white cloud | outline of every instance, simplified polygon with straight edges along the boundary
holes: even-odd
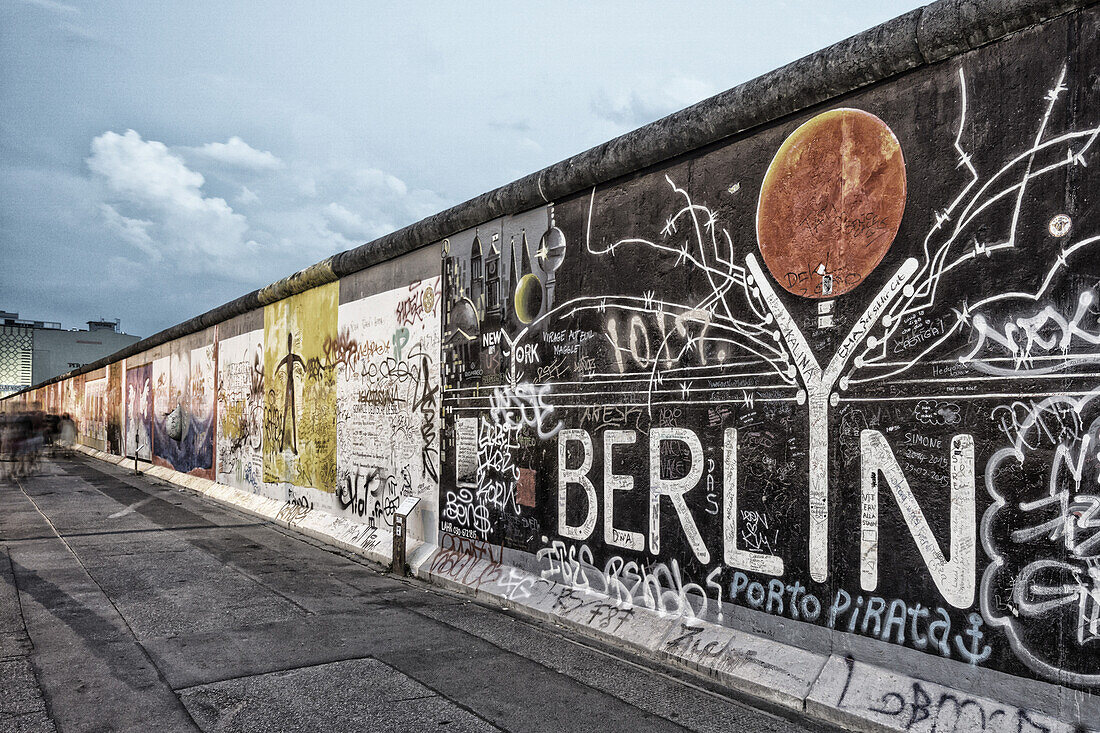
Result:
[[[87,43],[99,41],[99,36],[89,29],[73,23],[64,22],[59,25],[59,28],[63,33],[68,41],[79,42]]]
[[[86,45],[100,42],[97,34],[77,22],[82,16],[81,9],[72,5],[54,0],[17,0],[22,5],[45,11],[50,17],[51,22],[56,22],[55,28],[60,31],[62,37],[68,44],[79,44]]]
[[[357,241],[371,240],[395,230],[393,226],[387,223],[381,223],[367,222],[359,215],[334,202],[328,204],[322,211],[325,221],[330,229],[348,240]]]
[[[257,150],[238,137],[233,135],[226,143],[214,142],[197,147],[186,147],[180,148],[188,154],[210,161],[233,167],[256,171],[274,171],[286,167],[283,161],[270,152]]]
[[[140,240],[139,229],[157,243],[162,254],[175,258],[188,269],[202,269],[211,264],[204,259],[229,260],[239,248],[248,226],[244,217],[234,212],[224,199],[204,196],[201,188],[204,182],[203,175],[189,169],[181,158],[174,154],[161,142],[143,140],[137,132],[129,130],[123,135],[109,131],[92,140],[92,155],[85,160],[89,168],[105,185],[115,205],[111,208],[122,219],[114,219],[108,214],[108,225],[127,232],[127,241],[136,244]],[[132,210],[145,217],[139,220],[122,213],[119,207]]]
[[[204,182],[202,175],[189,169],[181,158],[171,153],[162,142],[143,140],[137,132],[131,129],[122,136],[110,130],[92,140],[92,154],[86,161],[91,171],[101,177],[113,192],[127,198],[149,204],[199,206],[203,199],[200,189]]]
[[[191,153],[155,140],[144,139],[137,131],[129,130],[122,134],[109,131],[93,139],[86,162],[91,175],[89,188],[103,241],[111,248],[110,255],[141,263],[147,281],[164,280],[199,288],[201,283],[238,281],[240,291],[265,284],[337,252],[377,238],[444,208],[446,204],[434,191],[410,187],[401,179],[376,167],[337,164],[325,166],[288,165],[284,171],[249,187],[234,174],[239,168],[210,170],[207,177],[190,166]],[[232,199],[235,207],[247,207],[247,219],[224,200],[210,193],[212,188]],[[127,254],[121,243],[136,250]]]
[[[241,190],[236,199],[237,203],[244,205],[250,205],[260,203],[260,197],[246,186],[242,186]]]
[[[717,91],[712,86],[700,80],[688,77],[676,77],[659,84],[650,83],[639,89],[614,91],[602,90],[593,97],[591,108],[596,115],[615,124],[634,127],[651,122],[711,96]]]
[[[363,168],[356,171],[353,175],[353,179],[356,185],[362,189],[375,190],[383,189],[398,196],[405,196],[408,192],[407,185],[400,179],[375,168]]]
[[[317,182],[313,176],[305,176],[297,180],[297,190],[300,195],[309,198],[316,198],[318,194]]]
[[[330,171],[326,183],[326,192],[330,198],[341,199],[351,210],[366,212],[374,220],[396,221],[406,224],[436,213],[446,207],[447,203],[433,191],[411,188],[400,178],[373,167],[354,169],[350,172]]]
[[[69,16],[81,15],[80,9],[74,6],[54,0],[20,0],[21,4],[37,7],[60,15]]]
[[[162,258],[161,253],[157,250],[156,245],[149,233],[149,229],[155,224],[151,221],[127,217],[120,214],[111,204],[100,204],[100,210],[109,229],[126,241],[148,254],[153,262],[159,262]]]

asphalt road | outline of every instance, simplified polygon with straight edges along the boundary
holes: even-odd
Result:
[[[545,731],[720,731],[724,733],[808,730],[797,723],[755,709],[687,680],[575,638],[552,626],[529,621],[413,580],[394,577],[365,561],[175,487],[82,456],[47,462],[36,477],[0,486],[0,690],[0,731]]]

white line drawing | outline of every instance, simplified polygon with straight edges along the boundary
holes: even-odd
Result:
[[[690,299],[640,287],[634,294],[590,293],[555,303],[522,329],[500,334],[505,390],[532,384],[546,410],[599,406],[644,409],[653,424],[659,408],[739,404],[749,407],[790,403],[805,406],[809,497],[808,552],[811,579],[824,582],[829,575],[830,414],[840,403],[931,404],[979,400],[1005,401],[1001,429],[1031,442],[1044,425],[1041,405],[1091,400],[1099,358],[1098,289],[1081,286],[1075,309],[1064,312],[1050,303],[1070,272],[1095,256],[1100,236],[1082,216],[1045,238],[1050,214],[1041,215],[1042,232],[1024,229],[1036,184],[1093,162],[1100,125],[1056,131],[1071,86],[1067,67],[1060,68],[1045,93],[1034,129],[1021,144],[998,139],[1007,153],[992,165],[966,143],[973,115],[965,70],[957,69],[958,117],[945,150],[955,159],[961,180],[932,213],[921,242],[905,249],[916,256],[886,258],[877,291],[838,297],[805,324],[760,262],[754,248],[735,240],[715,209],[701,202],[669,173],[663,177],[673,204],[656,237],[639,233],[601,238],[597,187],[589,191],[582,250],[614,267],[615,258],[639,249],[656,254],[668,266],[693,276],[703,291]],[[977,533],[974,526],[974,439],[962,430],[949,438],[951,529],[949,555],[935,540],[886,437],[876,432],[865,449],[864,484],[877,490],[884,476],[942,597],[959,609],[974,605]],[[610,360],[562,379],[533,380],[535,341],[549,326],[578,316],[606,324],[598,339]],[[634,490],[633,482],[604,467],[602,493],[590,480],[588,462],[558,469],[581,503],[582,491],[590,500],[580,526],[567,526],[560,516],[561,536],[584,540],[593,532],[602,495],[605,545],[635,550],[644,544],[655,555],[660,540],[614,526],[613,496]],[[1074,589],[1100,587],[1100,562],[1077,570],[1081,583],[1047,588],[1038,579],[1042,573],[1070,570],[1048,564],[1021,570],[1016,579],[1046,596],[1021,596],[1017,609],[1034,615],[1075,602],[1080,608],[1079,643],[1100,642],[1100,591]],[[736,462],[725,467],[725,564],[775,576],[783,574],[783,558],[737,546]],[[981,297],[962,297],[953,277],[1032,251],[1040,264],[1024,285],[986,287]],[[1090,492],[1081,490],[1063,502],[1075,510],[1076,549],[1093,553],[1092,522],[1098,521]],[[448,407],[463,416],[493,409],[492,390],[460,387],[449,394]],[[820,326],[823,313],[848,330],[831,354],[818,353],[802,327]],[[667,488],[690,546],[701,561],[707,547],[690,532],[684,496],[702,477]],[[556,430],[559,450],[565,441],[584,441],[586,461],[601,444],[557,415],[545,425]],[[906,344],[906,323],[932,309],[945,314],[933,330]],[[877,548],[877,493],[874,516],[864,516],[864,557]],[[605,432],[603,451],[633,440],[633,431]],[[875,589],[878,564],[867,558],[861,578],[864,590]],[[725,453],[736,456],[736,432],[726,432]],[[1053,501],[1034,499],[1027,506],[1039,516]],[[1045,675],[1073,674],[1027,662]],[[650,479],[651,489],[669,482],[656,473]],[[860,312],[850,313],[852,297],[862,297]],[[982,614],[989,616],[983,577]],[[1036,533],[1046,525],[1036,524],[1020,531]],[[1014,306],[1018,313],[1006,321],[1005,311]],[[738,193],[739,183],[722,193]]]
[[[1089,648],[1100,644],[1100,456],[1096,450],[1100,439],[1099,388],[1079,398],[1056,394],[1032,406],[1010,445],[997,451],[988,462],[985,475],[986,489],[994,500],[981,519],[981,545],[991,560],[983,575],[979,594],[981,611],[989,624],[1003,629],[1015,654],[1034,671],[1061,684],[1100,685],[1100,673],[1092,669],[1070,668],[1072,656],[1064,653],[1067,647]],[[1048,478],[1046,487],[1010,481],[1014,472],[1024,472],[1037,460]],[[1049,430],[1046,423],[1053,416],[1070,416],[1058,431]],[[1053,446],[1054,459],[1048,467],[1044,460]],[[1015,519],[1005,532],[998,524]],[[1051,630],[1063,643],[1050,642]],[[1057,636],[1062,627],[1071,633]]]

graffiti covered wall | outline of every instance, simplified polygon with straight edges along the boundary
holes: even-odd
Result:
[[[152,370],[150,363],[126,369],[124,455],[135,456],[139,459],[147,461],[151,460],[153,448],[152,428],[153,408]]]
[[[261,492],[263,484],[262,436],[264,401],[263,329],[248,331],[226,338],[219,338],[218,351],[217,403],[218,407],[217,454],[217,481],[252,492]]]
[[[80,441],[84,444],[99,450],[107,450],[107,378],[105,373],[99,376],[93,375],[87,375],[84,393],[84,404],[81,419],[79,423]]]
[[[1092,7],[831,101],[520,213],[492,219],[424,248],[421,241],[357,271],[336,268],[338,258],[300,277],[305,284],[352,274],[301,293],[294,282],[263,291],[233,316],[86,375],[35,389],[24,399],[80,414],[84,443],[122,455],[150,434],[154,462],[285,502],[288,525],[319,508],[356,527],[358,546],[386,553],[395,506],[407,496],[420,499],[409,534],[439,546],[436,569],[460,555],[523,566],[558,584],[555,613],[588,613],[605,628],[622,628],[637,608],[708,620],[857,661],[892,665],[928,681],[1054,682],[1080,696],[1100,692],[1100,317],[1098,52],[1098,11]],[[611,597],[597,607],[587,592]]]
[[[195,335],[172,343],[169,349],[159,349],[152,363],[152,378],[154,386],[154,464],[205,478],[213,478],[213,453],[215,396],[214,383],[216,347],[212,328],[208,333]]]
[[[107,390],[107,437],[109,452],[115,455],[123,455],[123,428],[124,394],[123,375],[124,362],[118,361],[108,365],[107,370],[108,385]]]
[[[61,384],[62,390],[60,403],[60,412],[69,414],[78,426],[82,419],[84,403],[85,375],[77,375]]]
[[[263,434],[263,480],[333,493],[336,487],[336,366],[325,347],[336,342],[338,283],[330,283],[269,305],[264,310],[264,382],[265,392]]]
[[[1092,195],[1100,181],[1095,50],[1066,45],[1067,30],[1056,23],[1001,43],[993,57],[1016,60],[1010,71],[975,52],[692,157],[448,239],[444,244],[444,447],[439,499],[444,536],[534,553],[546,578],[607,592],[659,610],[757,624],[768,615],[841,633],[821,643],[864,648],[889,644],[964,663],[1093,690],[1100,688],[1100,417],[1095,364],[1100,358],[1100,212]],[[1096,38],[1096,12],[1073,32]]]
[[[339,511],[382,531],[380,539],[388,540],[396,507],[403,497],[417,497],[434,507],[438,488],[440,387],[439,383],[440,324],[437,300],[440,280],[436,277],[342,304],[339,309],[339,335],[334,349],[337,366],[337,452],[340,474],[336,499]],[[435,536],[435,524],[410,528],[417,536],[430,540]]]

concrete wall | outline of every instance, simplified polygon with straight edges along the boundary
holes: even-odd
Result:
[[[586,625],[626,637],[635,611],[745,632],[834,660],[845,677],[840,706],[861,664],[896,670],[913,678],[1090,721],[1100,689],[1100,375],[1100,219],[1095,192],[1100,182],[1098,9],[1008,3],[978,12],[942,2],[795,65],[817,92],[790,92],[802,105],[779,115],[784,99],[764,99],[756,123],[711,141],[722,99],[633,134],[638,139],[681,139],[632,158],[617,141],[602,149],[621,161],[605,168],[592,151],[538,175],[539,205],[507,188],[406,231],[335,258],[148,341],[151,347],[21,396],[80,415],[84,442],[263,496],[359,523],[361,547],[387,554],[394,507],[403,496],[420,498],[410,535],[438,551],[432,570],[457,576],[465,556],[526,572],[555,588],[554,613],[593,612]],[[882,688],[864,707],[884,725],[914,727],[918,688]],[[780,94],[788,69],[725,95]],[[612,599],[599,608],[574,605],[578,590]],[[579,186],[578,160],[600,169]],[[683,635],[666,642],[662,653],[683,652]]]
[[[1100,679],[1100,478],[1096,360],[1100,333],[1100,231],[1096,224],[1097,50],[1097,13],[1084,12],[805,112],[746,136],[455,236],[445,242],[444,444],[440,499],[443,532],[537,555],[544,571],[628,592],[636,603],[712,615],[721,604],[726,623],[796,637],[810,649],[842,649],[858,658],[885,660],[904,647],[906,664],[950,675],[944,660],[1095,689]]]
[[[376,267],[275,302],[263,308],[129,356],[104,368],[57,382],[23,395],[48,410],[76,415],[82,444],[142,461],[308,509],[315,509],[365,525],[359,548],[389,554],[394,511],[401,498],[414,495],[422,500],[410,519],[409,532],[416,542],[436,542],[439,460],[439,251],[429,246]]]

